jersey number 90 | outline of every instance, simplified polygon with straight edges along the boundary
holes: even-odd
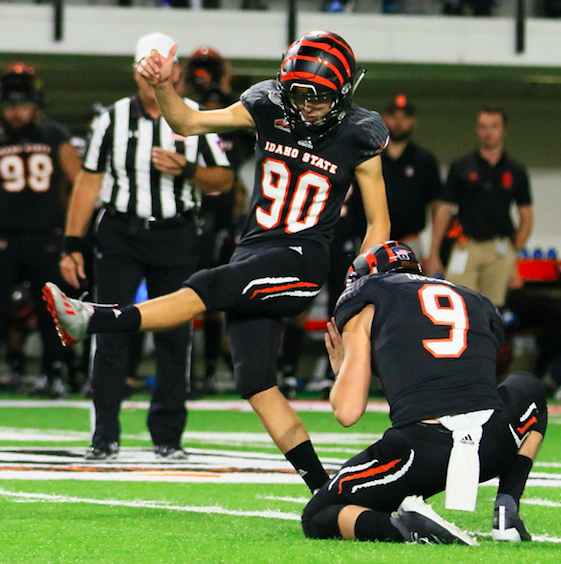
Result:
[[[331,185],[327,177],[312,171],[306,171],[298,177],[285,220],[285,231],[290,234],[296,233],[310,228],[316,225],[327,201]],[[262,170],[262,193],[271,203],[267,211],[258,205],[256,212],[256,221],[262,228],[267,230],[275,228],[280,224],[286,202],[288,197],[291,175],[289,168],[284,162],[271,159],[263,161]],[[310,203],[306,206],[311,189],[315,192]]]

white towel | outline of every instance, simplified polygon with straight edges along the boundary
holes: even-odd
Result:
[[[469,511],[474,511],[476,507],[480,469],[479,456],[479,446],[483,431],[482,426],[493,416],[494,410],[491,409],[451,416],[444,416],[438,419],[444,427],[452,431],[453,445],[448,466],[445,499],[445,508],[450,509]]]

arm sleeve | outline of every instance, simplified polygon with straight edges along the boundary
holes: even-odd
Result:
[[[256,125],[260,124],[260,120],[272,104],[282,107],[282,100],[276,86],[276,81],[272,80],[267,80],[255,84],[242,93],[239,100],[252,116]]]
[[[459,199],[458,186],[459,188],[459,180],[460,180],[457,166],[453,162],[448,173],[447,179],[442,192],[442,200],[451,203],[458,203]]]
[[[427,170],[425,191],[426,195],[426,204],[442,198],[443,188],[438,161],[432,153],[428,152],[426,157],[427,161]]]
[[[532,201],[530,183],[526,169],[523,167],[521,167],[520,172],[520,179],[516,186],[515,199],[517,205],[520,206],[531,205]]]
[[[389,131],[378,113],[369,111],[368,116],[358,120],[354,127],[360,129],[360,133],[354,137],[358,141],[355,153],[355,158],[352,164],[353,169],[363,162],[380,154],[388,145],[390,141],[390,136]]]
[[[500,348],[503,344],[505,340],[504,326],[502,318],[499,313],[497,309],[491,302],[487,301],[487,305],[490,310],[490,324],[491,330],[495,336],[497,340],[497,348]]]
[[[341,332],[348,321],[363,310],[368,304],[373,304],[372,300],[367,298],[364,288],[369,277],[364,277],[351,284],[341,295],[336,304],[334,315],[337,328]]]

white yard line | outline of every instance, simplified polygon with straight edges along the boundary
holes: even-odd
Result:
[[[106,500],[90,498],[84,498],[46,494],[22,492],[13,492],[0,489],[0,496],[17,503],[45,503],[84,504],[111,507],[122,507],[146,509],[153,509],[189,513],[226,515],[238,517],[255,517],[269,519],[277,519],[289,521],[300,521],[300,513],[285,512],[278,510],[247,511],[227,509],[221,506],[193,506],[173,505],[168,502],[154,501],[146,501]],[[533,542],[542,542],[561,543],[561,538],[552,537],[548,535],[532,535]],[[267,499],[284,501],[305,502],[306,498],[285,498],[263,497]],[[490,537],[490,532],[472,532],[470,533],[480,537]]]
[[[211,514],[215,514],[273,519],[291,520],[295,521],[300,520],[300,514],[296,513],[288,513],[277,510],[253,511],[230,510],[220,506],[189,506],[173,505],[167,502],[151,501],[142,501],[104,500],[88,498],[81,498],[48,494],[41,494],[22,492],[12,492],[0,489],[0,496],[3,496],[14,501],[60,503],[83,504],[97,505],[115,507],[145,508],[153,509],[193,513]]]
[[[538,498],[521,498],[521,503],[529,505],[541,506],[548,507],[561,508],[561,503],[549,500]]]
[[[0,400],[0,408],[64,408],[91,409],[92,401],[78,400]],[[249,412],[253,411],[249,403],[244,400],[198,400],[187,402],[187,409],[194,411],[220,411]],[[295,400],[289,402],[294,409],[299,412],[331,412],[331,406],[327,400]],[[389,408],[387,402],[383,401],[368,401],[367,411],[389,413]],[[139,409],[146,410],[150,406],[148,401],[125,401],[121,407],[125,409]]]
[[[268,496],[259,495],[255,498],[259,499],[288,502],[293,503],[305,504],[309,502],[309,498],[301,497],[288,497]]]

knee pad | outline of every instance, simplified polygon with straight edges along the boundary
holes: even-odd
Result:
[[[272,366],[266,362],[261,362],[255,358],[255,362],[249,361],[234,363],[234,373],[236,389],[241,398],[248,399],[258,393],[273,387],[277,384],[276,375],[276,365]]]
[[[308,538],[322,539],[341,538],[338,522],[338,515],[345,505],[334,505],[328,506],[316,512],[309,509],[312,504],[308,504],[304,510],[302,517],[302,524],[304,535]]]

